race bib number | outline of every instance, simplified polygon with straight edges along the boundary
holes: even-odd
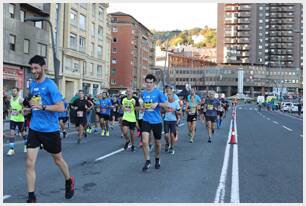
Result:
[[[193,109],[189,111],[188,114],[190,115],[194,115],[195,114],[195,110]]]
[[[16,110],[12,110],[11,115],[15,116],[18,115],[18,111]]]
[[[129,113],[131,113],[131,108],[129,107],[125,107],[125,111]]]
[[[102,109],[102,113],[106,113],[107,110],[106,109]]]
[[[77,111],[77,117],[83,117],[83,111]]]
[[[207,110],[213,110],[213,105],[212,104],[208,104],[207,106]]]

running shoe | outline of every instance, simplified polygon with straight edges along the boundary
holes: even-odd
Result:
[[[13,150],[12,148],[8,150],[7,155],[7,156],[11,156],[15,155],[15,153],[14,148]]]
[[[209,136],[208,142],[211,143],[211,138]]]
[[[143,144],[141,140],[139,143],[139,147],[142,147]]]
[[[106,136],[109,136],[109,131],[107,131],[106,134]]]
[[[63,138],[66,138],[66,131],[63,131]]]
[[[160,160],[158,159],[156,159],[155,164],[155,169],[160,169]]]
[[[87,138],[87,132],[85,130],[84,135],[84,137]]]
[[[124,146],[124,150],[126,150],[127,149],[130,142],[131,141],[127,141]]]
[[[169,150],[169,144],[166,144],[165,147],[165,152],[168,152]]]
[[[169,154],[174,155],[175,151],[173,148],[170,148],[169,150]]]
[[[134,152],[135,150],[135,146],[133,144],[131,147],[131,152]]]
[[[27,147],[28,146],[24,145],[24,153],[28,152],[27,151]]]
[[[214,134],[214,129],[212,129],[212,134]]]
[[[105,135],[105,131],[103,130],[102,129],[101,136],[104,136]]]
[[[193,139],[191,139],[190,138],[189,143],[193,143]]]
[[[142,169],[144,173],[146,171],[150,168],[151,164],[150,160],[146,160],[144,167]]]
[[[68,199],[72,198],[73,194],[74,196],[75,184],[75,179],[72,175],[72,178],[71,176],[67,182],[66,180],[65,187],[65,198]]]
[[[36,197],[32,198],[28,198],[27,200],[27,203],[36,203]]]

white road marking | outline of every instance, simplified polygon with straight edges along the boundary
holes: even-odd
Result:
[[[271,119],[267,117],[267,120],[269,120]]]
[[[251,108],[249,108],[249,110],[254,110]]]
[[[299,136],[303,138],[303,135],[301,135]]]
[[[284,128],[290,131],[294,131],[293,130],[283,125],[283,129]]]
[[[278,124],[279,124],[277,121],[273,121],[273,123]]]
[[[4,195],[3,198],[3,200],[7,199],[11,197],[11,195]]]
[[[233,145],[233,154],[232,169],[232,173],[231,190],[231,203],[238,203],[240,202],[239,187],[239,175],[238,158],[238,135],[236,119],[235,120],[234,119],[235,123],[234,125],[235,129],[236,144]]]
[[[230,126],[227,144],[225,150],[224,159],[223,164],[219,181],[219,184],[216,193],[214,203],[222,203],[224,202],[225,190],[226,181],[227,173],[229,158],[230,148],[230,144],[228,144],[229,140],[230,142],[232,126],[233,123],[231,119]]]

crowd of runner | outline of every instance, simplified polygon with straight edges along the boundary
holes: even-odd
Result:
[[[67,124],[74,124],[79,134],[75,139],[77,144],[81,144],[83,139],[92,134],[98,134],[104,137],[112,136],[111,131],[118,124],[120,128],[120,135],[123,140],[123,149],[135,151],[137,139],[144,154],[144,162],[143,171],[148,170],[151,166],[150,150],[155,147],[155,169],[161,168],[160,157],[162,145],[162,137],[164,137],[165,152],[175,155],[175,145],[179,136],[178,126],[181,126],[182,120],[187,120],[188,134],[188,139],[190,143],[196,142],[196,123],[198,119],[208,128],[207,141],[211,143],[216,129],[221,127],[222,119],[226,117],[226,112],[229,105],[223,96],[211,91],[204,97],[198,96],[193,88],[187,97],[178,97],[171,86],[167,85],[164,93],[156,87],[156,77],[149,73],[145,78],[145,90],[137,92],[128,87],[124,95],[120,93],[111,95],[106,90],[96,96],[86,94],[81,90],[68,102],[60,93],[53,81],[45,77],[43,69],[45,63],[40,56],[35,56],[29,61],[36,80],[30,86],[29,93],[25,99],[20,96],[18,88],[12,88],[12,95],[9,106],[10,124],[9,148],[7,155],[12,157],[15,153],[15,135],[21,135],[24,140],[24,150],[27,154],[27,176],[29,196],[27,202],[36,202],[36,197],[34,193],[35,175],[34,166],[39,149],[44,149],[51,154],[65,177],[66,181],[66,198],[72,198],[74,191],[74,177],[70,176],[68,167],[61,155],[61,144],[60,139],[67,137]]]

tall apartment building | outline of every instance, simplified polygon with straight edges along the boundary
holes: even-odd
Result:
[[[303,68],[302,52],[303,48],[303,41],[302,4],[292,3],[277,3],[263,4],[241,3],[232,3],[228,4],[218,4],[218,17],[217,40],[217,63],[242,64],[265,65],[269,67]]]
[[[3,6],[3,90],[7,91],[16,86],[21,89],[22,94],[29,84],[29,81],[32,77],[31,71],[28,63],[31,57],[38,54],[47,57],[47,48],[49,44],[49,29],[45,22],[24,22],[25,17],[29,16],[48,17],[50,4],[27,4],[23,3],[19,4],[15,3],[5,3]]]
[[[64,96],[69,100],[79,89],[83,89],[87,93],[95,95],[102,90],[109,87],[109,57],[110,43],[107,41],[110,39],[109,34],[107,12],[108,4],[104,3],[93,3],[89,4],[85,3],[67,3],[63,4],[51,4],[51,13],[50,18],[53,23],[54,30],[60,33],[54,35],[58,37],[57,41],[59,49],[59,53],[58,55],[61,62],[59,87]],[[54,58],[50,54],[50,59]],[[57,31],[57,25],[60,30]],[[60,18],[57,22],[57,17]]]
[[[111,64],[110,87],[111,89],[116,90],[126,89],[127,87],[131,87],[135,89],[141,89],[144,85],[144,79],[146,74],[150,73],[150,69],[154,67],[154,49],[153,34],[142,24],[133,17],[131,15],[120,12],[110,13],[111,17],[112,34],[111,55]]]

